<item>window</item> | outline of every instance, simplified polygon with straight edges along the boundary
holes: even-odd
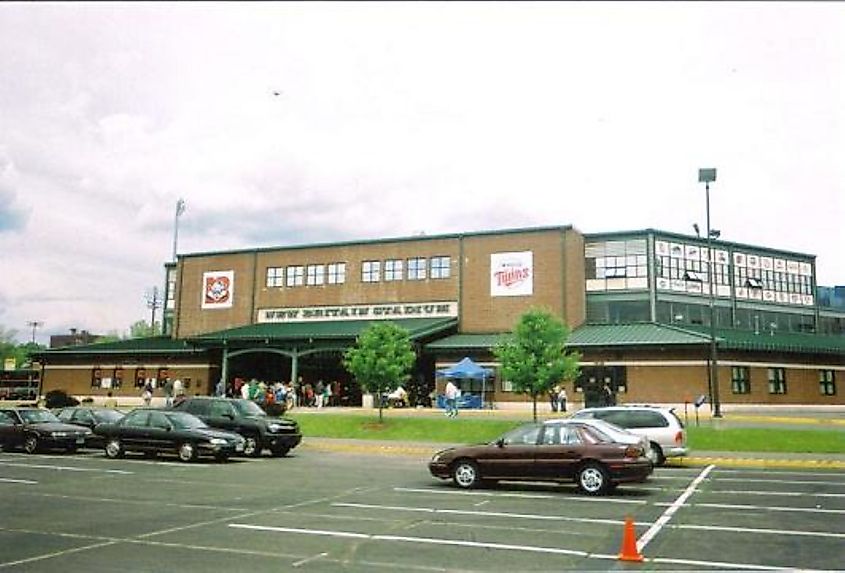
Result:
[[[408,280],[424,280],[426,277],[426,270],[427,258],[412,258],[408,260]]]
[[[732,393],[737,394],[750,394],[750,386],[749,367],[732,367],[731,373]]]
[[[835,372],[832,370],[820,370],[819,373],[820,395],[831,396],[836,395],[835,376]]]
[[[306,284],[312,286],[323,285],[325,280],[325,265],[319,264],[315,265],[308,265],[307,267]]]
[[[430,275],[432,279],[444,279],[450,277],[450,273],[451,261],[449,256],[435,256],[430,259],[431,271]]]
[[[384,277],[384,281],[398,281],[403,279],[403,261],[400,259],[385,260]]]
[[[289,287],[299,286],[303,286],[304,274],[304,266],[288,266],[286,269],[286,286]]]
[[[284,287],[284,267],[267,267],[266,272],[266,287]]]
[[[787,388],[785,372],[785,368],[768,368],[768,374],[769,394],[787,394]]]
[[[362,264],[362,282],[368,283],[379,282],[380,278],[380,261],[364,261]]]
[[[345,284],[346,264],[341,262],[336,263],[332,263],[328,265],[328,284]]]

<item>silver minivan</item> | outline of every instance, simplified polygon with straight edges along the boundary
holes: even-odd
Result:
[[[573,414],[573,418],[593,418],[607,421],[648,439],[651,445],[652,462],[656,465],[663,465],[667,457],[677,457],[686,456],[689,452],[686,442],[686,433],[682,422],[671,408],[652,406],[611,406],[609,407],[589,408],[583,409]]]

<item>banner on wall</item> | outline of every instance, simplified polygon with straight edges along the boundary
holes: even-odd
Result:
[[[233,293],[234,271],[216,271],[203,273],[203,290],[202,309],[231,308],[233,301]]]
[[[490,276],[491,296],[529,296],[533,294],[533,252],[528,250],[523,252],[491,253],[491,272]]]

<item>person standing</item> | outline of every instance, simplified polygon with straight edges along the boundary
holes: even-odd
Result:
[[[165,403],[166,407],[171,407],[173,402],[173,393],[174,385],[168,376],[165,381],[163,386],[163,390],[165,395]]]
[[[457,399],[459,396],[459,390],[452,380],[448,380],[445,390],[445,395],[447,410],[445,415],[449,417],[456,417],[458,413],[457,404]]]
[[[151,401],[153,390],[151,385],[148,381],[144,387],[142,394],[142,398],[145,405],[147,407],[151,406]]]
[[[568,400],[567,394],[565,388],[561,385],[558,395],[558,400],[559,408],[560,412],[567,412],[567,398]]]
[[[324,393],[325,387],[324,383],[322,379],[318,379],[315,388],[315,404],[318,409],[322,409],[324,402]]]

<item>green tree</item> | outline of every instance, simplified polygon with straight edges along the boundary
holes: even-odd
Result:
[[[129,337],[130,339],[155,336],[158,331],[158,323],[151,325],[143,320],[139,320],[132,324],[129,329]]]
[[[559,320],[543,309],[531,309],[520,317],[511,335],[507,337],[494,348],[494,355],[500,363],[502,378],[511,382],[517,392],[530,395],[533,401],[533,419],[537,420],[537,398],[549,392],[554,385],[560,382],[573,380],[578,376],[580,355],[576,352],[567,352],[565,347],[569,334],[568,328]]]
[[[383,421],[383,406],[381,398],[383,393],[391,391],[409,378],[409,373],[415,362],[416,358],[408,331],[391,322],[378,322],[370,326],[359,335],[354,346],[350,347],[344,354],[343,365],[357,379],[363,390],[375,394],[379,409],[379,423]]]

